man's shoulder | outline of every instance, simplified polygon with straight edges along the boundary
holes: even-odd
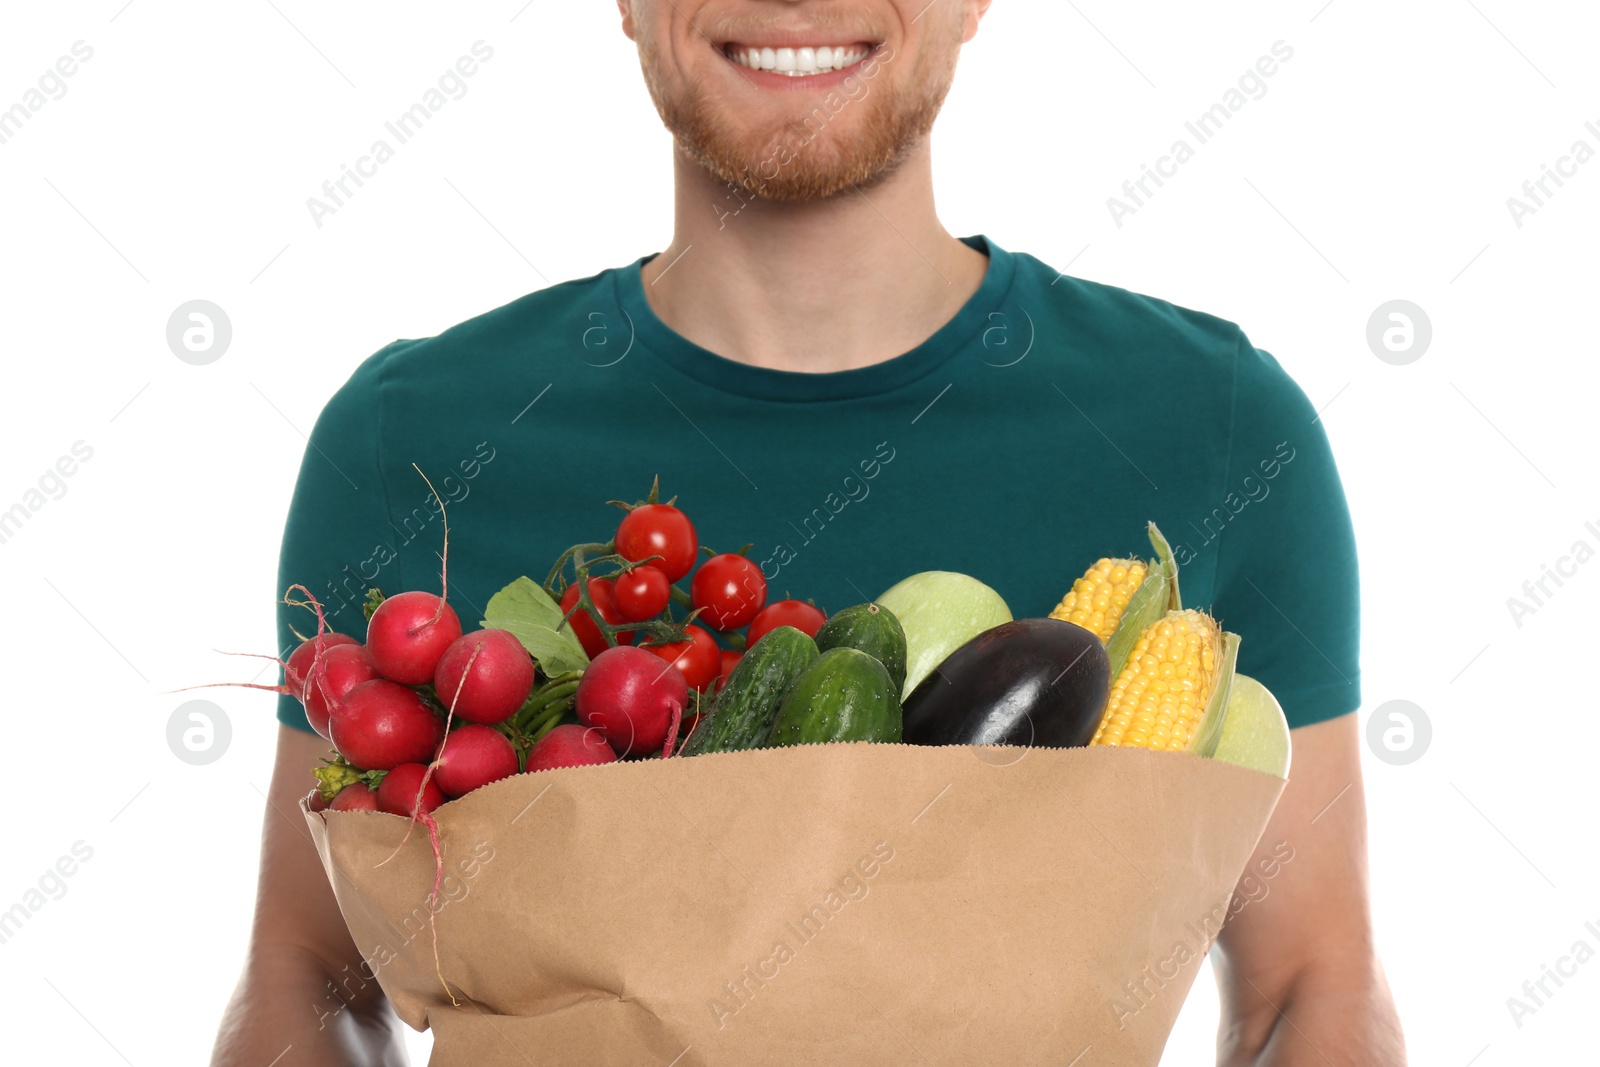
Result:
[[[1037,305],[1052,324],[1085,343],[1078,352],[1094,351],[1109,359],[1170,367],[1180,363],[1212,371],[1233,367],[1238,355],[1251,347],[1243,329],[1233,320],[1109,283],[1064,273],[1028,254],[1019,254],[1018,280],[1013,299],[1020,306]]]
[[[588,276],[559,282],[526,294],[425,337],[396,339],[368,358],[354,376],[374,382],[391,381],[435,369],[458,373],[464,360],[480,366],[523,360],[539,351],[565,346],[580,350],[587,340],[586,331],[615,312],[613,276],[620,268],[607,268]]]

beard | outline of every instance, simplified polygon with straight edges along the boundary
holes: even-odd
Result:
[[[883,68],[894,56],[869,56],[865,63],[877,63],[877,76],[871,82],[856,74],[853,82],[811,97],[810,109],[788,120],[757,129],[738,129],[698,83],[690,83],[675,95],[655,74],[660,68],[652,49],[641,41],[641,62],[650,95],[678,150],[721,183],[740,188],[756,199],[777,202],[817,202],[851,191],[869,189],[889,178],[927,137],[953,80],[954,55],[938,69],[917,69],[903,86],[881,78]]]

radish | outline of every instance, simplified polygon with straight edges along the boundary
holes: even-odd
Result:
[[[555,768],[603,764],[616,761],[616,754],[597,729],[576,724],[566,724],[553,729],[528,750],[526,764],[526,773]]]
[[[319,653],[337,646],[357,643],[355,638],[336,632],[328,631],[304,641],[292,652],[284,665],[285,685],[290,694],[304,701],[306,679]]]
[[[340,811],[379,811],[377,793],[362,782],[352,782],[341,790],[327,807],[331,810]]]
[[[356,686],[331,710],[330,737],[339,753],[357,767],[367,770],[388,770],[402,763],[425,762],[431,759],[444,733],[444,726],[427,702],[415,691],[393,681],[375,679]]]
[[[460,636],[447,647],[434,670],[433,683],[440,700],[453,709],[453,715],[472,723],[494,725],[507,719],[523,705],[534,687],[536,671],[531,656],[515,635],[503,629],[482,629]]]
[[[389,680],[407,685],[421,685],[432,681],[436,666],[445,649],[463,633],[457,614],[441,597],[424,591],[409,591],[387,598],[378,605],[368,623],[367,646],[380,673]]]
[[[421,763],[403,763],[393,768],[385,775],[376,792],[377,809],[391,814],[410,817],[418,806],[419,792],[421,796],[421,812],[430,813],[448,800],[436,782],[430,779],[423,785],[429,767]]]
[[[323,651],[309,668],[303,701],[308,721],[317,734],[331,740],[329,729],[330,711],[357,685],[379,678],[379,674],[366,647],[353,641],[346,643],[337,643]]]
[[[460,727],[450,732],[435,763],[434,781],[444,793],[451,797],[459,797],[486,784],[518,773],[517,753],[509,740],[491,726],[473,724]]]
[[[676,666],[637,646],[618,645],[597,655],[584,671],[575,694],[575,707],[580,723],[597,729],[619,755],[646,753],[661,749],[668,755],[665,747],[676,734],[688,695],[688,685]]]

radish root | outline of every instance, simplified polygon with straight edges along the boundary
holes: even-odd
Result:
[[[436,918],[444,868],[436,821],[431,814],[422,810],[421,799],[448,742],[455,707],[474,662],[484,648],[483,644],[476,644],[467,662],[447,710],[445,734],[433,761],[428,764],[413,805],[411,820],[401,841],[388,857],[375,866],[381,867],[395,857],[405,846],[416,824],[420,821],[427,829],[435,861],[434,883],[429,899],[430,932],[436,973],[453,1006],[461,1007],[453,991],[442,975],[442,964],[438,949]]]
[[[441,555],[441,584],[440,605],[431,624],[437,623],[442,614],[448,596],[447,569],[449,526],[444,502],[431,482],[417,464],[413,463],[413,467],[422,478],[439,505],[443,530],[443,549]]]

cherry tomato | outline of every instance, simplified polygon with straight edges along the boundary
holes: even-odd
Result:
[[[720,670],[715,682],[714,691],[720,690],[726,682],[729,675],[742,657],[742,653],[735,650],[720,650]]]
[[[766,582],[758,565],[745,557],[730,553],[723,553],[706,560],[695,573],[691,583],[691,602],[695,608],[703,609],[702,616],[715,630],[726,631],[740,628],[752,620],[765,604]]]
[[[610,579],[590,578],[589,583],[589,595],[604,621],[612,625],[618,625],[629,620],[624,619],[617,610],[613,583]],[[592,658],[609,647],[604,636],[590,618],[586,611],[580,609],[572,615],[569,624],[587,654]],[[578,586],[574,582],[564,593],[560,602],[563,613],[569,610],[579,601]],[[633,639],[633,631],[624,631],[617,634],[619,644],[629,644]]]
[[[691,640],[662,645],[643,645],[645,649],[675,666],[692,689],[702,692],[714,683],[721,668],[721,650],[709,632],[698,626],[691,624],[685,628]]]
[[[664,572],[655,566],[644,565],[633,568],[630,572],[618,575],[615,581],[614,596],[618,613],[623,620],[632,622],[650,619],[660,614],[666,607],[670,598],[670,584]]]
[[[771,602],[759,612],[751,622],[747,634],[747,648],[752,646],[771,630],[783,625],[792,626],[813,638],[826,620],[824,613],[811,604],[793,599]]]
[[[664,572],[669,582],[674,582],[685,576],[694,566],[699,548],[696,530],[686,514],[675,506],[664,504],[648,504],[636,508],[629,512],[620,523],[615,536],[616,552],[631,561],[639,561],[653,555],[663,557],[651,562]]]

